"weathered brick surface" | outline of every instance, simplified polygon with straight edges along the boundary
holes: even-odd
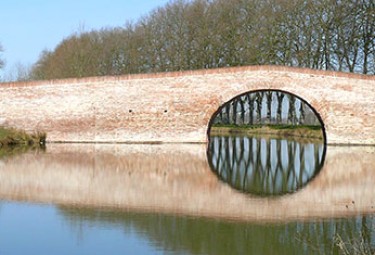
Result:
[[[260,89],[279,89],[295,94],[307,101],[320,114],[325,126],[328,143],[357,144],[375,144],[375,76],[365,76],[334,72],[271,66],[256,66],[170,73],[146,74],[127,76],[87,78],[0,84],[0,125],[15,127],[30,130],[47,131],[49,141],[102,142],[206,142],[208,124],[212,116],[220,106],[239,94]]]

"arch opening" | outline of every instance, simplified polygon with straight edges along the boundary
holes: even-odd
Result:
[[[315,109],[303,99],[289,92],[278,90],[258,90],[245,93],[235,97],[221,106],[211,118],[208,130],[208,136],[207,159],[212,170],[220,179],[234,188],[243,192],[263,196],[277,196],[298,191],[309,183],[320,171],[324,164],[326,149],[326,136],[322,119]]]

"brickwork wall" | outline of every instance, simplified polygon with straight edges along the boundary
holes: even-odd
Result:
[[[239,94],[260,89],[277,89],[292,93],[306,100],[320,115],[324,123],[328,144],[375,144],[375,77],[342,73],[272,66],[254,66],[250,67],[229,68],[180,72],[109,77],[99,77],[18,83],[0,83],[0,125],[25,129],[29,131],[39,130],[47,132],[49,141],[77,142],[205,142],[207,138],[207,130],[211,117],[220,106]]]

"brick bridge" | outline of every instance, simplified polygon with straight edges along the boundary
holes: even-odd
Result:
[[[180,72],[109,77],[99,77],[0,84],[0,125],[20,128],[30,131],[38,130],[47,132],[49,141],[78,142],[205,142],[207,138],[207,130],[211,118],[220,106],[239,94],[255,90],[264,89],[282,90],[299,96],[311,105],[319,114],[324,124],[328,144],[375,144],[375,77],[343,73],[274,66],[253,66],[245,67],[216,69]]]

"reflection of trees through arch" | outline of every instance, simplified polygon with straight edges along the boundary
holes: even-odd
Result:
[[[208,153],[208,158],[211,168],[222,180],[238,190],[259,195],[279,195],[295,191],[306,185],[319,171],[322,168],[324,160],[324,145],[322,141],[317,141],[317,143],[303,143],[291,140],[279,139],[270,139],[240,136],[214,136],[210,138]]]
[[[246,93],[234,98],[225,104],[219,110],[212,120],[212,124],[218,124],[242,126],[261,125],[288,125],[297,126],[301,125],[316,126],[321,126],[322,124],[315,110],[306,102],[300,98],[289,93],[277,90],[260,90]]]
[[[79,208],[59,207],[59,211],[65,220],[78,228],[72,231],[80,231],[81,226],[89,230],[82,233],[87,233],[93,231],[93,226],[124,229],[127,233],[135,231],[151,243],[167,253],[180,254],[213,254],[217,255],[224,254],[341,254],[341,250],[336,243],[336,238],[340,237],[345,244],[349,254],[353,254],[360,244],[362,249],[366,249],[368,254],[373,254],[375,250],[375,217],[370,215],[341,219],[317,220],[309,222],[295,222],[272,224],[233,222],[229,222],[218,220],[153,213],[137,213]]]

